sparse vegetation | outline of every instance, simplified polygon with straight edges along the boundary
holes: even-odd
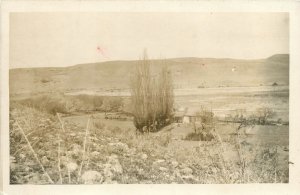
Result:
[[[259,124],[263,124],[262,125],[266,124],[271,117],[275,115],[275,113],[272,109],[265,107],[263,108],[261,108],[257,109],[258,120]]]
[[[58,117],[27,107],[15,107],[11,109],[10,126],[10,134],[11,146],[10,150],[11,172],[11,184],[23,183],[40,184],[48,184],[52,181],[56,184],[74,184],[129,183],[259,183],[288,182],[288,166],[280,161],[282,148],[268,145],[249,145],[242,136],[239,141],[240,145],[239,151],[243,154],[243,161],[227,158],[228,151],[237,151],[235,139],[226,139],[217,134],[215,139],[209,142],[199,142],[199,146],[190,148],[179,147],[178,142],[172,139],[168,130],[141,136],[136,134],[134,129],[128,129],[105,124],[104,119],[85,116],[85,122],[81,126],[74,124],[66,118],[62,118],[62,124]],[[19,129],[22,128],[27,138],[28,143]],[[44,172],[39,164],[39,160],[44,168]],[[27,149],[31,144],[32,150]]]
[[[215,122],[214,113],[211,111],[209,111],[203,107],[202,107],[200,112],[197,112],[196,115],[196,121],[193,122],[193,126],[194,132],[188,134],[185,138],[185,140],[200,141],[210,141],[214,139],[215,135]],[[197,120],[198,118],[198,122]]]
[[[56,113],[68,113],[66,101],[65,100],[60,98],[57,96],[50,96],[44,95],[38,97],[30,98],[17,102],[25,106],[38,109],[39,110],[46,112],[53,115],[56,115]]]
[[[45,95],[33,97],[25,99],[19,101],[15,101],[15,103],[24,105],[24,106],[38,109],[39,110],[44,111],[53,115],[56,115],[56,113],[61,113],[82,112],[93,111],[114,112],[118,112],[123,111],[122,109],[124,105],[124,100],[120,97],[109,97],[89,95],[66,96],[61,94],[52,94],[50,95]]]
[[[276,117],[276,112],[272,109],[268,107],[260,107],[262,108],[257,108],[254,113],[253,111],[251,114],[247,113],[245,109],[238,109],[233,112],[236,114],[232,115],[228,115],[225,117],[225,121],[229,122],[240,123],[244,124],[246,122],[247,124],[258,125],[271,125],[278,124],[282,125],[285,124],[285,125],[289,123],[283,122],[281,118],[276,119],[273,117]]]

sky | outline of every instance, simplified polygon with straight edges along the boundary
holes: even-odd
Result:
[[[143,50],[147,49],[149,58],[173,58],[184,57],[254,59],[262,59],[278,53],[289,53],[289,20],[288,13],[161,13],[102,13],[98,12],[84,13],[77,12],[61,13],[11,13],[10,18],[10,68],[41,67],[62,67],[85,63],[118,60],[137,60],[141,57]]]

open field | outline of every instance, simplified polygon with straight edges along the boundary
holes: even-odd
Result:
[[[88,184],[111,183],[259,183],[288,182],[288,140],[289,125],[257,125],[245,128],[243,133],[237,137],[236,132],[238,124],[232,123],[217,122],[215,128],[216,132],[214,141],[191,141],[184,138],[194,130],[192,124],[173,124],[156,133],[141,135],[136,134],[132,119],[121,120],[115,119],[105,119],[104,111],[93,111],[88,114],[81,112],[73,112],[60,115],[61,123],[57,116],[27,105],[15,101],[10,107],[11,177],[11,184],[23,183],[40,184],[57,183],[69,184],[84,183]],[[221,114],[228,113],[227,108],[234,108],[230,103],[226,105],[229,98],[237,103],[237,109],[246,107],[254,110],[254,106],[271,105],[277,113],[281,108],[284,112],[281,117],[288,113],[288,91],[279,91],[248,93],[223,94],[223,96],[205,95],[176,96],[175,104],[195,109],[201,105],[213,105],[212,109],[216,116],[222,118],[222,116],[215,108],[225,108]],[[92,100],[88,98],[80,98],[87,102]],[[26,141],[22,131],[26,135],[28,142]]]
[[[234,88],[230,88],[212,89],[214,90],[207,89],[205,90],[209,92],[200,94],[176,96],[176,101],[175,102],[178,107],[187,107],[193,110],[199,110],[202,105],[208,108],[212,109],[216,116],[224,118],[226,114],[234,115],[236,110],[243,110],[245,111],[244,115],[249,115],[254,113],[258,109],[264,107],[270,108],[274,110],[276,114],[272,117],[276,120],[280,118],[285,121],[289,121],[289,90],[287,86],[280,87],[266,87]]]
[[[276,120],[280,118],[285,121],[288,121],[289,101],[289,86],[259,86],[257,87],[232,87],[210,88],[177,89],[174,90],[175,98],[175,105],[177,108],[182,107],[186,107],[194,111],[200,110],[202,106],[212,109],[216,116],[224,118],[226,114],[235,114],[235,110],[245,110],[249,116],[258,109],[264,107],[272,108],[277,114],[273,116]],[[81,94],[105,96],[114,96],[129,97],[131,92],[127,90],[109,91],[78,90],[76,91],[64,93],[67,95],[75,96]]]

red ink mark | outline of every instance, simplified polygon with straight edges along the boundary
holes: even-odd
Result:
[[[105,48],[98,46],[97,45],[96,51],[97,49],[97,53],[98,51],[100,55],[101,54],[103,57],[107,58],[109,57],[105,54],[107,53]]]

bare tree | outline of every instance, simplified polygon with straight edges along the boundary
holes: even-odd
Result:
[[[159,76],[158,89],[158,103],[159,101],[160,105],[158,108],[158,121],[161,126],[163,126],[167,125],[170,121],[172,117],[174,99],[173,96],[173,90],[172,77],[171,72],[165,64],[164,64],[160,74]]]
[[[275,114],[275,113],[272,109],[265,107],[257,109],[258,119],[259,124],[265,125],[267,123],[268,119],[274,116]]]
[[[166,125],[170,122],[172,114],[173,106],[173,90],[171,73],[166,66],[163,67],[158,79],[158,80],[151,76],[150,69],[150,62],[148,59],[147,54],[145,51],[143,58],[140,62],[136,67],[134,74],[131,79],[131,95],[133,110],[134,120],[134,124],[137,130],[141,132],[150,131],[155,131],[160,128]]]
[[[144,126],[148,126],[147,121],[148,118],[149,120],[149,107],[151,99],[150,97],[151,93],[150,89],[151,83],[150,85],[151,80],[150,73],[150,63],[147,57],[146,50],[144,53],[143,59],[139,61],[141,62],[136,66],[135,72],[131,80],[131,94],[133,110],[134,120],[134,124],[139,131],[142,132],[144,127]]]

